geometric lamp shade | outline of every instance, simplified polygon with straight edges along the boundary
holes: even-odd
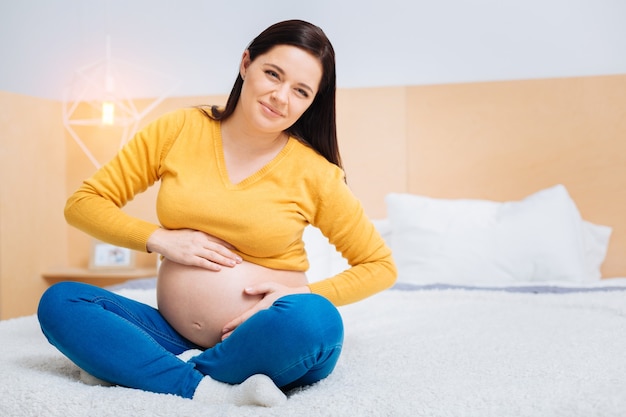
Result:
[[[101,164],[94,156],[85,142],[80,136],[78,126],[114,126],[121,130],[121,136],[119,140],[119,149],[123,146],[137,130],[141,119],[166,98],[177,87],[178,82],[171,77],[161,73],[119,60],[114,60],[111,56],[110,39],[107,35],[105,58],[84,66],[75,71],[72,82],[67,92],[63,105],[63,122],[67,131],[96,168],[100,168]],[[156,98],[148,101],[143,100],[144,108],[138,109],[133,100],[127,93],[126,82],[144,82],[148,80],[159,86],[170,86]]]

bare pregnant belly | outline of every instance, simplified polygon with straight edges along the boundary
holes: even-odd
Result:
[[[157,297],[158,307],[162,315],[181,335],[198,345],[207,348],[215,345],[221,340],[222,328],[229,322],[255,305],[263,297],[244,295],[244,288],[265,282],[276,282],[293,287],[307,285],[305,273],[294,271],[274,270],[250,263],[244,262],[232,268],[222,267],[221,271],[211,271],[201,268],[183,265],[164,259],[159,269],[157,288]]]

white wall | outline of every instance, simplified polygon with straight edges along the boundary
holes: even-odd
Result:
[[[62,98],[75,70],[105,57],[105,36],[111,34],[113,57],[172,76],[178,83],[154,74],[139,76],[126,68],[129,94],[134,97],[159,96],[165,87],[177,85],[173,95],[223,94],[230,90],[240,55],[249,41],[270,23],[289,18],[300,18],[314,22],[323,28],[336,48],[339,87],[389,86],[511,79],[543,78],[626,73],[626,2],[622,0],[407,0],[318,0],[306,2],[290,0],[243,0],[233,1],[183,0],[0,0],[0,90],[55,99]]]

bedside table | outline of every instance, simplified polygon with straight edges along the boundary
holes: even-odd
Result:
[[[134,279],[143,278],[156,277],[157,273],[156,268],[109,269],[93,269],[73,267],[64,267],[60,268],[52,268],[43,272],[42,277],[51,284],[62,281],[74,281],[83,282],[99,286],[108,286]]]

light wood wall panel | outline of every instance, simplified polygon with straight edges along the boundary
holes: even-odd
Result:
[[[404,192],[407,188],[407,177],[406,140],[407,136],[406,87],[389,87],[387,88],[350,89],[339,90],[337,97],[337,109],[338,139],[348,183],[354,193],[362,202],[365,210],[370,218],[381,218],[387,216],[383,197],[390,192]]]
[[[4,92],[0,92],[0,319],[34,313],[40,296],[48,286],[40,274],[51,264],[66,263],[67,245],[65,224],[62,212],[65,199],[65,181],[66,175],[65,146],[61,116],[61,105],[57,102]]]
[[[409,87],[406,110],[410,115],[408,128],[407,151],[410,162],[408,170],[408,188],[410,192],[444,198],[483,198],[497,200],[519,199],[540,189],[559,183],[565,185],[580,209],[583,218],[597,223],[614,227],[608,255],[603,268],[603,276],[626,276],[626,154],[626,75],[612,76]]]

